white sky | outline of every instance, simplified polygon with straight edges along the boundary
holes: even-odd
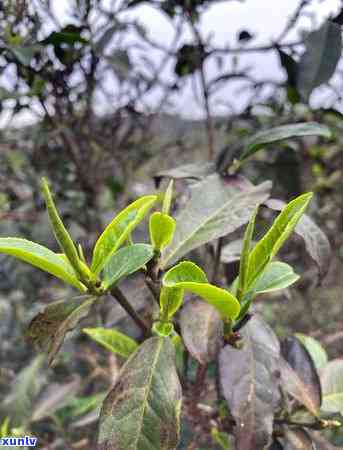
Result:
[[[214,41],[220,45],[230,44],[235,47],[237,32],[246,28],[257,36],[252,45],[267,44],[280,33],[289,17],[294,12],[300,0],[248,0],[241,2],[237,0],[218,4],[211,7],[202,19],[201,28],[205,35],[211,35]],[[173,29],[167,16],[145,5],[133,8],[130,15],[138,19],[147,29],[152,39],[165,45],[173,39]],[[273,52],[261,54],[247,54],[242,61],[247,65],[255,66],[255,74],[257,78],[282,78],[278,60]],[[308,29],[318,25],[324,18],[338,11],[341,5],[341,0],[317,0],[308,11],[314,11],[316,15],[315,24],[309,19],[304,18],[300,24],[300,28]],[[194,98],[192,89],[188,86],[183,90],[183,94],[174,98],[175,104],[175,111],[189,117],[197,117],[200,113],[200,109]],[[220,100],[224,102],[233,102],[235,109],[243,108],[245,99],[235,94],[237,85],[222,90],[220,94]],[[70,0],[52,0],[51,2],[62,24],[69,22],[68,10],[70,5]],[[23,114],[20,120],[26,122],[31,119],[29,115]],[[215,73],[215,67],[208,67],[208,75]],[[6,123],[5,117],[0,116],[0,127]],[[216,108],[219,113],[228,109],[222,111],[217,101]],[[289,40],[293,40],[296,36],[289,35]],[[184,38],[187,40],[187,33]]]

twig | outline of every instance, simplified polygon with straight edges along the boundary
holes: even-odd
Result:
[[[118,302],[127,313],[134,321],[141,330],[143,333],[145,337],[149,337],[151,334],[149,329],[147,326],[138,315],[136,311],[133,308],[124,294],[120,289],[119,287],[115,286],[115,287],[111,289],[110,293]]]

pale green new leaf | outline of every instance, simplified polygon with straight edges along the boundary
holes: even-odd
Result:
[[[240,260],[239,276],[238,287],[237,296],[238,294],[238,300],[240,301],[245,291],[247,277],[248,277],[250,249],[254,230],[256,217],[258,211],[257,207],[250,220],[245,232],[243,241],[243,245]]]
[[[252,289],[255,295],[263,293],[267,293],[287,288],[299,280],[300,276],[294,272],[293,268],[287,264],[282,262],[271,262],[267,267],[262,275],[256,282],[253,286]]]
[[[64,225],[55,205],[47,180],[43,177],[42,184],[42,189],[51,225],[53,229],[54,234],[59,245],[62,251],[66,256],[77,273],[81,274],[85,274],[87,276],[89,271],[85,265],[81,264],[79,256],[75,245],[72,239]]]
[[[128,336],[114,329],[108,329],[100,327],[96,328],[86,328],[82,330],[95,341],[113,353],[117,354],[125,358],[127,358],[138,348],[138,344],[134,340]]]
[[[104,267],[110,258],[125,241],[133,230],[142,220],[157,200],[157,195],[148,195],[140,198],[131,204],[117,215],[105,229],[97,241],[94,248],[91,268],[92,272],[98,274]]]
[[[144,342],[122,367],[118,375],[116,383],[104,402],[100,416],[98,442],[97,450],[174,450],[178,445],[180,429],[180,420],[181,400],[182,396],[180,383],[176,372],[174,347],[169,338],[153,337]]]
[[[53,252],[47,248],[31,241],[20,238],[0,238],[0,253],[4,253],[13,256],[42,270],[49,273],[82,291],[83,292],[87,291],[85,287],[77,278],[75,273],[70,264],[63,259],[60,255]]]
[[[173,196],[173,187],[174,181],[172,178],[169,183],[165,193],[163,201],[162,212],[165,214],[170,214],[171,205]]]
[[[111,256],[104,268],[104,278],[103,282],[105,290],[124,277],[129,275],[137,271],[147,263],[154,255],[154,251],[152,245],[142,244],[134,244],[119,249],[118,251]]]
[[[159,212],[155,212],[150,216],[149,225],[150,239],[153,246],[156,250],[160,251],[164,249],[172,240],[174,235],[176,224],[175,220],[170,216],[166,214]]]
[[[312,193],[307,193],[296,198],[286,205],[276,219],[270,229],[260,241],[256,245],[250,253],[249,262],[249,271],[247,285],[249,289],[263,272],[268,264],[277,253],[294,229],[296,225],[306,209],[313,195]]]
[[[160,297],[160,303],[161,315],[165,320],[170,320],[177,311],[181,307],[184,293],[184,290],[180,288],[171,288],[162,286]]]
[[[227,291],[208,283],[205,273],[195,264],[188,261],[184,261],[175,266],[164,275],[162,282],[163,286],[171,288],[178,288],[186,290],[202,298],[217,309],[223,318],[229,318],[234,319],[239,315],[240,305],[237,299]]]

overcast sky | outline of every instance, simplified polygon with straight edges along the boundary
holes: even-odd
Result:
[[[212,6],[202,18],[201,29],[205,35],[212,35],[213,41],[220,45],[230,44],[235,46],[237,32],[243,29],[247,29],[257,35],[252,45],[267,44],[276,38],[299,3],[299,0],[248,0],[242,2],[238,1],[225,2]],[[152,39],[167,44],[173,39],[173,29],[170,22],[166,16],[150,7],[142,5],[133,9],[130,15],[138,19],[147,29]],[[283,74],[280,70],[278,59],[273,52],[244,55],[243,64],[255,66],[255,74],[257,78],[282,78]],[[315,25],[309,18],[301,20],[299,28],[308,29],[320,24],[322,20],[332,14],[337,13],[341,5],[341,0],[317,0],[307,11],[315,11]],[[190,86],[183,90],[183,94],[174,98],[175,106],[175,111],[182,112],[184,116],[199,117],[200,109],[194,98],[192,90]],[[238,86],[233,86],[223,90],[220,95],[220,101],[225,102],[233,101],[235,109],[239,110],[244,106],[245,98],[234,93]],[[62,24],[70,23],[69,10],[70,0],[52,0],[51,2]],[[226,112],[216,101],[217,112]],[[207,67],[209,77],[214,70],[215,72],[215,67]],[[295,35],[289,34],[289,40],[295,39]],[[0,117],[0,126],[4,124],[4,119]],[[26,115],[21,118],[26,121],[30,118]],[[313,102],[316,103],[316,96],[314,96]],[[187,41],[187,32],[184,37]]]

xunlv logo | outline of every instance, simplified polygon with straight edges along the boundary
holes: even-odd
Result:
[[[37,438],[33,437],[26,436],[24,437],[6,437],[0,438],[0,446],[9,447],[35,447],[37,444]]]

